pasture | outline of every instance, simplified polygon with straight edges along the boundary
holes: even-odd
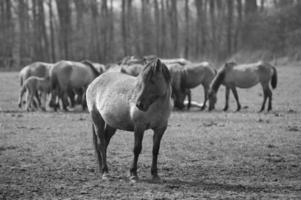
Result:
[[[230,96],[229,112],[222,112],[225,103],[223,86],[218,93],[218,100],[215,112],[202,112],[195,109],[188,111],[173,111],[170,118],[168,128],[162,140],[158,162],[159,175],[163,179],[162,183],[152,183],[150,172],[152,140],[152,134],[149,130],[144,136],[142,152],[138,161],[140,180],[137,184],[129,184],[128,173],[133,156],[132,150],[134,138],[132,133],[119,131],[113,136],[108,151],[108,161],[110,173],[114,179],[107,181],[102,181],[98,172],[92,143],[91,122],[88,113],[79,111],[63,112],[25,112],[17,108],[17,104],[19,88],[18,76],[16,72],[0,72],[0,199],[203,199],[301,199],[301,193],[301,66],[296,66],[278,67],[278,86],[273,92],[273,111],[269,113],[256,113],[260,108],[263,99],[261,86],[257,86],[250,89],[238,89],[242,109],[239,113],[233,112],[237,107],[232,94]],[[192,91],[192,99],[199,102],[203,101],[203,90],[200,86]]]

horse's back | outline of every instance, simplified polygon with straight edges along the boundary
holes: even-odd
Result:
[[[188,88],[193,88],[199,85],[200,84],[205,84],[208,86],[213,79],[215,75],[215,71],[214,70],[211,66],[209,62],[200,62],[202,63],[197,63],[189,64],[185,66],[185,71],[186,75],[185,84]]]
[[[243,64],[232,66],[231,68],[227,69],[226,70],[226,82],[234,82],[236,86],[243,88],[248,88],[253,86],[260,82],[269,81],[270,77],[269,72],[270,70],[263,62],[259,61],[260,62],[253,63]]]
[[[85,64],[78,62],[69,61],[63,60],[55,64],[51,71],[51,75],[54,79],[55,76],[57,80],[60,85],[60,87],[64,90],[70,87],[71,88],[79,88],[84,87],[91,83],[94,78],[93,72]]]

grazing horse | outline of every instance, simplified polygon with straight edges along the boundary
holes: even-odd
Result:
[[[98,160],[99,167],[103,179],[108,179],[108,169],[106,156],[107,148],[111,138],[118,129],[129,131],[133,131],[135,140],[134,145],[134,157],[132,165],[130,169],[130,180],[135,183],[138,179],[137,172],[137,161],[142,148],[143,135],[145,130],[150,129],[154,130],[153,143],[153,151],[152,149],[153,158],[151,168],[152,179],[159,180],[157,169],[157,161],[161,139],[166,129],[171,110],[171,94],[170,75],[166,66],[158,59],[155,59],[147,64],[138,77],[131,76],[118,72],[107,72],[101,75],[92,82],[89,86],[86,93],[87,106],[92,118],[93,123],[92,128],[94,145]]]
[[[68,101],[67,97],[74,92],[78,92],[84,94],[88,85],[100,74],[91,63],[87,61],[79,62],[68,61],[62,60],[64,61],[60,61],[54,65],[50,72],[51,79],[53,91],[51,100],[50,105],[57,105],[56,100],[57,95],[62,99],[63,105],[63,109],[67,112]],[[85,108],[85,101],[83,97],[82,104],[84,110]],[[71,101],[71,105],[75,104]],[[70,100],[72,101],[72,97]]]
[[[22,69],[19,74],[20,86],[22,87],[25,80],[32,76],[34,76],[44,78],[48,76],[49,76],[49,72],[51,68],[54,64],[50,63],[40,62],[35,62],[33,63],[28,65],[22,68]],[[35,96],[35,97],[38,102],[39,107],[41,104],[40,98],[38,93],[37,93],[33,95]],[[33,103],[35,106],[36,108],[36,104],[34,100]]]
[[[243,88],[249,88],[254,86],[259,83],[262,85],[264,96],[263,102],[261,107],[260,112],[264,110],[266,101],[268,97],[268,111],[272,110],[272,92],[268,85],[271,80],[271,85],[274,90],[277,85],[277,71],[275,67],[268,63],[260,61],[256,63],[238,65],[233,62],[228,62],[219,70],[217,75],[212,82],[209,93],[209,110],[215,109],[214,108],[217,100],[216,95],[221,84],[225,85],[226,89],[225,96],[225,105],[224,110],[225,112],[228,108],[230,89],[231,89],[237,103],[237,111],[241,110],[241,106],[237,92],[236,87]]]
[[[39,77],[35,76],[32,76],[25,80],[25,81],[20,91],[18,105],[21,109],[22,103],[22,98],[25,92],[27,91],[26,98],[26,110],[29,111],[31,110],[29,109],[33,109],[33,100],[35,93],[36,95],[38,91],[40,91],[43,99],[44,105],[42,106],[41,107],[44,112],[46,109],[46,98],[51,89],[51,84],[50,77],[48,76],[44,78]]]
[[[191,105],[191,94],[190,89],[194,88],[201,84],[203,85],[204,93],[204,100],[203,104],[201,108],[203,110],[206,106],[207,99],[209,87],[211,82],[216,74],[216,70],[212,67],[210,63],[206,62],[202,62],[200,63],[188,64],[184,66],[177,64],[167,65],[170,71],[172,79],[172,83],[174,102],[175,107],[182,109],[184,108],[184,100],[187,94],[188,96],[188,109]]]

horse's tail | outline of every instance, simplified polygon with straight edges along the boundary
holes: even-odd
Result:
[[[273,72],[271,81],[271,85],[274,90],[277,86],[277,78],[278,80],[277,69],[273,66],[272,65]]]
[[[96,77],[100,75],[100,72],[98,72],[94,65],[89,61],[88,60],[85,60],[81,61],[82,63],[90,67],[90,68],[94,74],[95,76]]]
[[[20,78],[20,86],[23,86],[23,76],[21,74],[19,78]]]

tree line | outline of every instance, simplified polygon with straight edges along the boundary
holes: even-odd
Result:
[[[0,0],[0,67],[19,67],[34,61],[55,62],[62,59],[78,60],[88,59],[102,63],[114,62],[128,55],[142,56],[150,54],[168,58],[175,57],[182,57],[194,60],[222,60],[227,58],[243,49],[255,50],[264,49],[276,55],[291,53],[301,55],[301,1],[293,0],[199,0],[98,0]]]

